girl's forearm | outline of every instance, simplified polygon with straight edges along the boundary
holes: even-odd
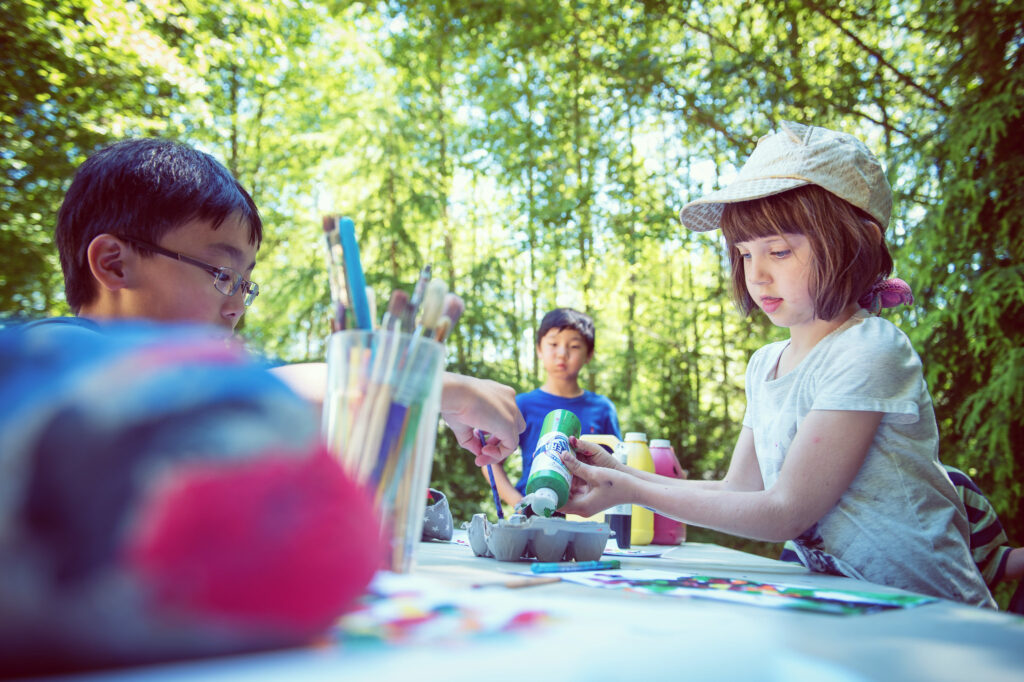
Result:
[[[650,483],[690,489],[717,490],[737,490],[741,489],[726,480],[680,479],[670,477],[626,466],[620,465],[619,470],[629,473],[638,479]]]
[[[629,491],[630,502],[650,508],[660,514],[686,523],[756,540],[772,542],[780,542],[797,536],[814,522],[805,523],[796,517],[789,506],[783,504],[771,490],[746,491],[729,489],[726,481],[695,481],[664,478],[657,482],[635,477]]]

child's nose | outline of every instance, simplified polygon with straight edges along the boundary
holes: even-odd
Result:
[[[747,278],[752,282],[756,284],[765,284],[771,282],[771,277],[766,265],[765,260],[757,257],[751,257],[746,266],[746,270]]]
[[[221,310],[221,314],[224,319],[231,321],[233,328],[240,321],[245,312],[245,304],[244,306],[245,293],[240,289],[233,295],[224,297],[224,301]]]

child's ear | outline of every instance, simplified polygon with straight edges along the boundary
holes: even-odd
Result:
[[[112,235],[104,233],[97,236],[90,243],[87,250],[87,259],[90,270],[97,281],[102,287],[112,291],[124,288],[128,283],[126,261],[131,255],[126,244]]]

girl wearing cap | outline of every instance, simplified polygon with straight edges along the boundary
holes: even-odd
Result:
[[[731,258],[734,296],[744,314],[760,308],[774,324],[789,329],[790,339],[766,345],[752,355],[746,371],[747,409],[727,474],[721,481],[677,480],[631,469],[585,441],[573,442],[578,458],[569,453],[563,457],[574,477],[574,494],[562,511],[587,516],[619,503],[641,504],[684,522],[763,541],[794,540],[800,560],[811,570],[846,576],[994,609],[995,604],[970,555],[966,513],[938,458],[938,431],[920,360],[905,334],[892,323],[876,316],[880,308],[913,301],[906,283],[887,279],[894,265],[883,238],[892,206],[891,192],[879,162],[861,142],[848,134],[787,122],[776,133],[764,136],[732,184],[682,208],[681,221],[692,231],[723,230]]]

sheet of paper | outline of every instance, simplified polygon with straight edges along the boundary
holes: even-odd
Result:
[[[931,597],[901,593],[876,593],[867,589],[863,591],[811,588],[745,580],[736,578],[694,575],[681,575],[675,572],[649,569],[624,569],[620,570],[561,574],[564,581],[605,589],[623,589],[658,595],[712,599],[748,604],[771,608],[799,610],[842,615],[870,613],[891,609],[911,607],[935,601]]]

